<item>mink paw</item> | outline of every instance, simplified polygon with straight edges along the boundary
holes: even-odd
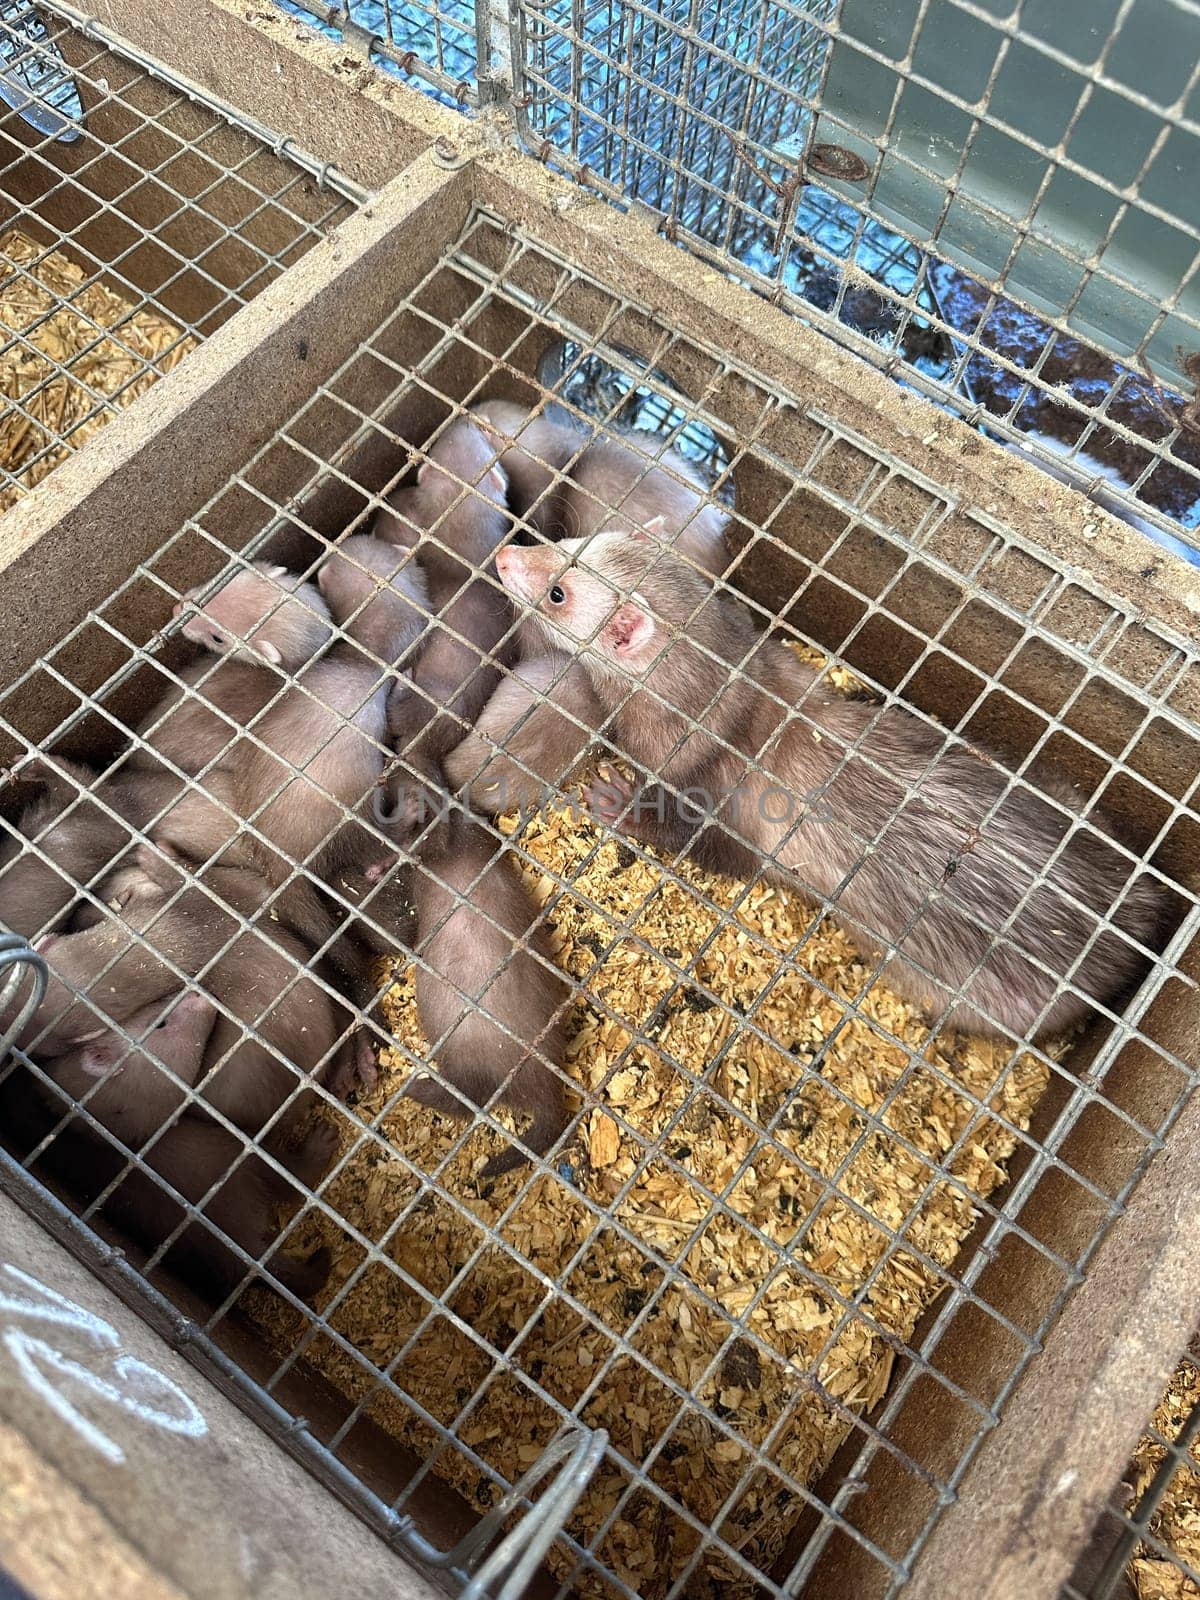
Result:
[[[603,766],[598,769],[596,780],[584,788],[584,801],[595,824],[623,833],[631,832],[632,815],[629,808],[633,795],[633,786],[611,767]]]

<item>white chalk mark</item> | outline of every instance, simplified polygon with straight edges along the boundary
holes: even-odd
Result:
[[[75,1377],[80,1383],[96,1392],[104,1389],[102,1382],[86,1369],[66,1357],[42,1340],[11,1327],[4,1332],[3,1340],[23,1377],[32,1389],[89,1444],[113,1464],[121,1464],[126,1459],[122,1448],[73,1405],[43,1369],[43,1363],[65,1377]]]
[[[124,1449],[80,1410],[63,1391],[62,1384],[71,1381],[98,1398],[168,1432],[199,1439],[209,1431],[205,1417],[187,1393],[162,1372],[130,1354],[114,1354],[111,1366],[116,1383],[61,1352],[44,1340],[13,1326],[3,1331],[2,1340],[27,1384],[93,1448],[114,1465],[125,1462]],[[77,1331],[105,1350],[120,1351],[120,1336],[112,1325],[11,1264],[3,1263],[3,1272],[33,1291],[37,1298],[27,1299],[0,1292],[0,1311]]]
[[[127,1383],[138,1378],[148,1379],[152,1390],[156,1385],[163,1393],[163,1398],[178,1403],[177,1409],[166,1410],[133,1393],[123,1392],[115,1396],[122,1407],[138,1417],[167,1431],[190,1437],[200,1437],[207,1433],[207,1423],[196,1404],[181,1387],[159,1370],[130,1355],[122,1355],[114,1360],[114,1372]]]
[[[120,1345],[119,1335],[112,1325],[48,1287],[18,1267],[4,1262],[3,1271],[43,1297],[40,1301],[26,1300],[0,1292],[0,1311],[78,1330],[93,1339],[96,1344],[115,1349]]]

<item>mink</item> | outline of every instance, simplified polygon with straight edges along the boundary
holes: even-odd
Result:
[[[719,871],[764,877],[829,904],[865,954],[887,953],[882,980],[955,1028],[1022,1038],[1061,1033],[1085,1021],[1096,1003],[1116,1007],[1144,970],[1144,953],[1162,934],[1166,892],[1122,853],[1113,821],[1098,811],[1082,820],[1070,789],[1053,781],[1042,795],[1006,775],[991,751],[960,745],[907,711],[838,696],[780,640],[762,636],[740,600],[649,538],[607,532],[589,540],[500,552],[497,571],[552,645],[575,650],[609,719],[611,741],[659,791],[600,804],[602,817]]]

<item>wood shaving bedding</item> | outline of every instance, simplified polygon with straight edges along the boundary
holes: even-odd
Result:
[[[131,311],[131,302],[99,282],[84,284],[92,274],[59,249],[46,253],[46,247],[14,227],[0,237],[0,383],[0,460],[17,481],[0,484],[0,511],[9,509],[61,462],[182,359],[198,342],[161,314],[144,308]],[[97,327],[114,329],[112,338],[98,334]]]
[[[1200,1399],[1200,1373],[1193,1359],[1184,1359],[1177,1368],[1153,1416],[1150,1430],[1139,1442],[1124,1480],[1130,1490],[1130,1507],[1136,1506],[1168,1453],[1159,1439],[1174,1440]],[[1196,1465],[1181,1465],[1176,1471],[1147,1528],[1155,1540],[1194,1572],[1200,1572],[1200,1443],[1193,1442],[1188,1458]],[[1141,1544],[1126,1570],[1138,1600],[1197,1600],[1200,1588],[1176,1562],[1148,1543]]]
[[[477,1127],[438,1177],[454,1204],[419,1185],[379,1143],[360,1146],[330,1183],[326,1197],[416,1283],[448,1304],[491,1351],[437,1312],[394,1373],[402,1389],[510,1481],[533,1464],[559,1422],[537,1387],[610,1435],[615,1457],[602,1463],[568,1525],[638,1595],[662,1596],[689,1562],[701,1537],[679,1507],[764,1571],[780,1553],[804,1505],[769,1463],[806,1486],[818,1479],[854,1423],[884,1396],[894,1359],[887,1334],[906,1340],[945,1284],[933,1265],[950,1266],[979,1214],[973,1202],[1001,1184],[1016,1136],[969,1095],[1023,1129],[1048,1080],[1045,1066],[989,1040],[936,1039],[902,1000],[875,986],[855,1018],[844,1005],[869,975],[845,934],[776,886],[752,889],[683,865],[680,881],[565,808],[527,822],[520,843],[544,871],[523,870],[547,913],[556,960],[597,999],[577,1001],[567,1070],[583,1089],[580,1117],[550,1176],[526,1170],[483,1184],[477,1174],[499,1137]],[[331,1326],[380,1367],[395,1357],[430,1312],[430,1301],[376,1262],[331,1312]],[[377,1091],[357,1109],[418,1167],[433,1173],[466,1126],[396,1096],[412,1068],[400,1052],[383,1058]],[[425,1456],[437,1446],[430,1428],[401,1402],[376,1390],[359,1364],[319,1334],[306,1355],[375,1421]],[[362,1250],[330,1224],[306,1218],[288,1248],[330,1243],[336,1256],[324,1308],[360,1263]],[[724,1598],[753,1592],[750,1576],[710,1549],[696,1562],[686,1593]],[[410,974],[398,963],[384,1011],[398,1041],[423,1058]],[[440,1450],[434,1471],[482,1511],[494,1501],[495,1487],[455,1449]],[[304,1321],[261,1290],[247,1301],[280,1350],[294,1348]],[[592,1570],[576,1576],[573,1593],[591,1597],[617,1592]],[[927,1071],[875,1029],[877,1022],[925,1056]],[[799,957],[830,995],[780,963],[803,948]],[[474,1220],[499,1226],[508,1251],[488,1242]],[[632,1476],[620,1459],[651,1479],[622,1500]],[[557,1545],[548,1559],[560,1577],[569,1570]]]

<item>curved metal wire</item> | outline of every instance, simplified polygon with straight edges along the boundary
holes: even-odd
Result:
[[[27,972],[32,974],[33,982],[22,1008],[9,1028],[0,1033],[0,1061],[4,1058],[14,1042],[19,1037],[41,1003],[47,986],[48,971],[45,959],[21,936],[6,930],[0,934],[0,1014],[4,1011],[19,992],[21,984]]]

